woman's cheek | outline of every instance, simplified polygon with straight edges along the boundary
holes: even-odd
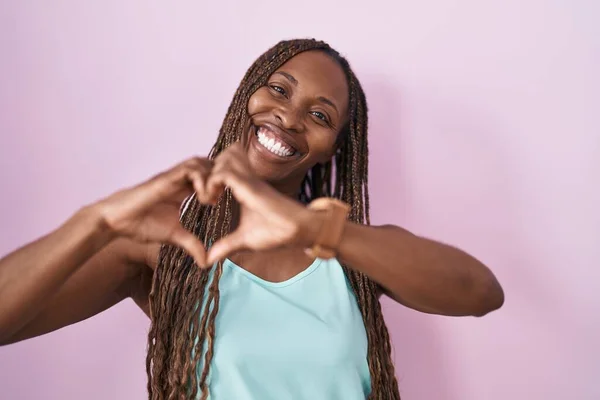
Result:
[[[309,146],[314,153],[316,157],[318,162],[325,162],[329,161],[335,152],[336,144],[335,137],[331,136],[325,135],[321,132],[315,132],[309,140]]]
[[[263,88],[261,88],[251,96],[248,102],[248,115],[252,115],[263,112],[268,111],[270,102],[268,98],[268,94],[263,92]]]

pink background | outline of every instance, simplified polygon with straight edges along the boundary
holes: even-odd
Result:
[[[416,1],[321,2],[239,1],[208,2],[110,1],[22,1],[0,2],[0,251],[1,255],[53,229],[81,205],[143,179],[193,154],[206,155],[241,77],[254,58],[281,38],[313,36],[324,39],[348,56],[365,87],[371,110],[371,186],[373,223],[396,223],[417,233],[461,246],[491,266],[506,290],[505,308],[481,319],[428,316],[385,302],[386,316],[393,336],[398,375],[405,400],[599,399],[597,376],[600,370],[599,258],[600,254],[600,54],[599,3],[592,0],[510,0],[499,2],[430,0]],[[31,341],[0,349],[0,399],[145,399],[145,355],[147,320],[129,300],[96,318]]]

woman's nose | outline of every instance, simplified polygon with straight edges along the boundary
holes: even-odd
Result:
[[[302,115],[302,111],[298,108],[294,108],[293,106],[284,106],[282,105],[274,110],[274,114],[276,118],[281,124],[282,128],[292,131],[299,132],[303,132],[304,126]]]

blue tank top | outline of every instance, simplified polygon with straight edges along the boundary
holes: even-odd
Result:
[[[228,260],[224,260],[223,271],[219,284],[220,294],[219,310],[215,322],[214,353],[208,378],[210,400],[365,400],[371,389],[367,357],[367,339],[364,325],[355,296],[338,261],[316,259],[307,269],[287,281],[276,283],[265,281]],[[202,372],[202,360],[197,372]]]

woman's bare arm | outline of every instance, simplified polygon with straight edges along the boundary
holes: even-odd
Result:
[[[130,289],[142,270],[143,265],[140,258],[144,251],[142,244],[126,238],[112,240],[97,223],[98,216],[91,209],[83,209],[58,229],[34,242],[23,247],[0,260],[0,344],[7,344],[41,335],[86,319],[116,304],[130,295]]]
[[[205,247],[194,235],[183,228],[179,221],[179,209],[183,199],[202,187],[211,166],[209,160],[193,158],[137,186],[120,191],[97,203],[83,208],[56,230],[0,259],[0,344],[7,344],[46,333],[88,318],[131,296],[142,309],[147,312],[148,270],[153,263],[161,243],[170,243],[183,248],[201,265],[205,262]]]

